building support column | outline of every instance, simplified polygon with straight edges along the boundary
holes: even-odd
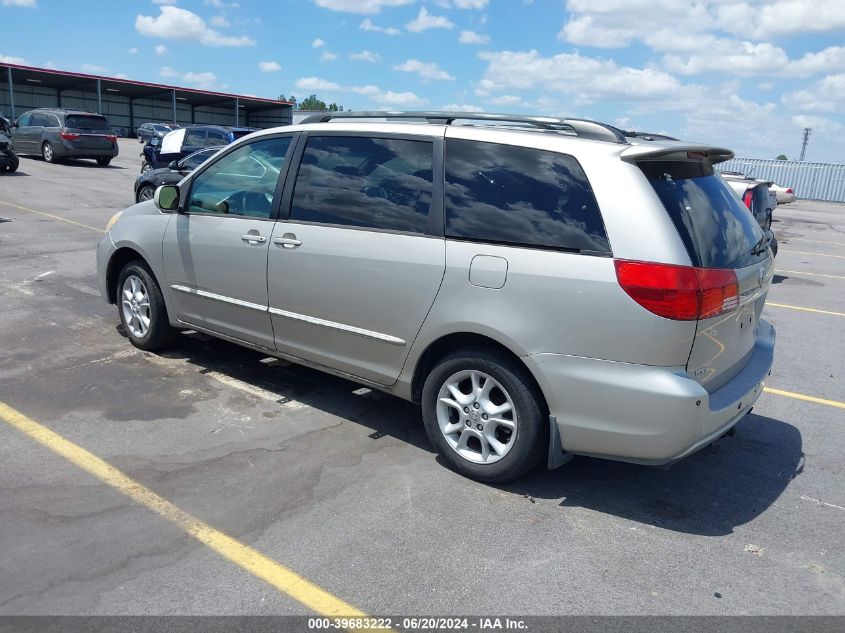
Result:
[[[97,94],[97,113],[101,115],[103,111],[102,104],[101,81],[102,80],[98,79],[96,80]]]
[[[236,96],[235,101],[235,127],[239,127],[239,100]]]
[[[11,67],[7,67],[7,75],[9,96],[10,100],[11,118],[14,122],[15,116],[15,108],[13,88],[12,70]]]
[[[57,107],[61,109],[63,107],[62,104],[62,95],[63,91],[60,87],[57,90]]]
[[[171,89],[172,105],[172,109],[173,123],[177,125],[177,118],[176,97],[176,93],[175,89]]]
[[[129,135],[133,137],[137,135],[137,130],[135,125],[134,116],[134,99],[129,96],[129,132],[128,130]]]
[[[195,105],[192,104],[191,107],[191,123],[192,125],[195,124]]]

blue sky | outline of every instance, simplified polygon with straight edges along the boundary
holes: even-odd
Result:
[[[70,3],[63,0],[0,0],[0,59],[27,64],[268,97],[317,94],[322,99],[358,109],[469,109],[579,116],[731,147],[740,155],[753,157],[798,156],[804,126],[814,128],[806,159],[845,163],[845,0],[427,0],[235,0],[152,0]]]

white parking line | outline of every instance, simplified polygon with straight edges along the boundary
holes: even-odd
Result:
[[[845,507],[825,502],[818,499],[802,495],[799,497],[803,500],[808,501],[824,506],[831,507],[836,509],[845,510]]]

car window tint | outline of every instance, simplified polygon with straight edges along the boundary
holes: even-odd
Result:
[[[29,125],[35,127],[41,127],[45,126],[46,122],[46,116],[42,114],[33,114]]]
[[[100,132],[112,130],[109,124],[105,118],[99,116],[81,115],[68,115],[66,118],[66,128],[83,129]]]
[[[193,170],[214,154],[216,150],[202,150],[204,151],[197,152],[187,157],[181,161],[180,168],[184,170]]]
[[[189,130],[185,134],[184,145],[193,146],[204,145],[205,143],[206,134],[205,130]]]
[[[207,132],[207,136],[205,144],[207,146],[212,146],[223,145],[228,144],[228,140],[226,136],[221,132],[210,130]]]
[[[47,120],[45,126],[50,127],[61,127],[61,124],[58,118],[54,115],[48,115]]]
[[[256,141],[242,146],[223,157],[197,176],[192,182],[188,208],[190,213],[210,213],[269,218],[277,183],[291,140],[289,136]]]
[[[18,127],[25,127],[30,125],[30,122],[32,115],[28,113],[21,116],[17,121]]]
[[[577,161],[571,156],[554,152],[475,141],[446,139],[446,233],[449,237],[543,248],[608,253],[610,248],[597,203],[584,173]]]
[[[432,143],[427,141],[381,138],[325,136],[311,136],[305,149],[295,187],[290,218],[294,220],[423,233],[426,227],[432,196]]]

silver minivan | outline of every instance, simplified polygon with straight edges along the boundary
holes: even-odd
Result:
[[[420,404],[424,425],[434,446],[459,472],[481,481],[502,482],[519,476],[542,462],[552,468],[579,454],[647,464],[664,464],[683,458],[729,432],[758,399],[772,364],[775,332],[760,316],[774,271],[766,235],[712,167],[734,155],[729,150],[627,132],[592,121],[504,115],[428,112],[424,113],[326,113],[298,125],[256,132],[225,148],[175,186],[159,186],[154,198],[114,215],[98,248],[98,272],[103,298],[115,305],[129,340],[143,350],[161,349],[179,329],[195,330],[359,382]]]

